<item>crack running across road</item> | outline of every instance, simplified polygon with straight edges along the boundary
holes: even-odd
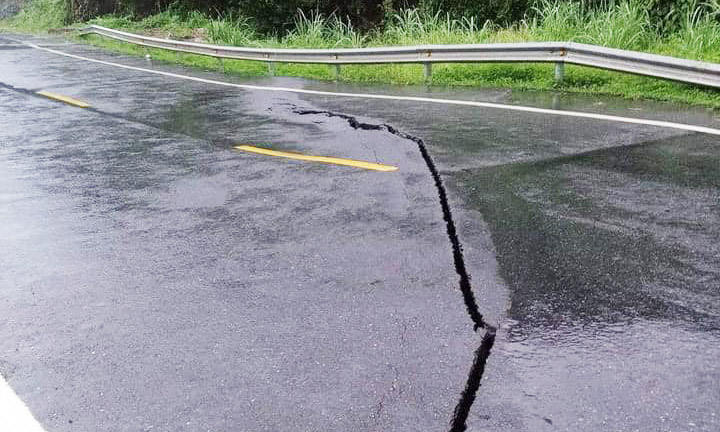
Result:
[[[345,119],[353,129],[385,131],[404,139],[412,141],[417,144],[419,150],[430,172],[436,186],[449,238],[452,248],[455,269],[459,277],[459,286],[463,296],[467,311],[474,325],[474,332],[483,327],[485,331],[481,344],[475,353],[473,364],[470,370],[466,386],[454,411],[450,432],[461,432],[467,430],[466,422],[480,386],[486,363],[495,340],[496,328],[486,323],[479,309],[472,289],[470,276],[467,271],[461,242],[460,242],[447,196],[447,192],[435,163],[428,151],[426,145],[422,139],[399,130],[393,126],[385,123],[379,124],[372,124],[359,121],[356,117],[344,114],[321,110],[312,110],[293,107],[293,113],[301,115],[321,115]]]

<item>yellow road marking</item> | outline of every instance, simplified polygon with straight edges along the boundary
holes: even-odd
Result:
[[[50,92],[44,91],[39,91],[35,93],[37,94],[49,98],[56,100],[61,101],[65,103],[83,108],[87,108],[91,106],[83,101],[66,96]]]
[[[310,161],[355,167],[384,172],[396,171],[399,168],[392,166],[355,160],[321,156],[313,156],[296,153],[280,151],[246,145],[235,146],[234,149],[260,154],[281,157],[299,160]]]

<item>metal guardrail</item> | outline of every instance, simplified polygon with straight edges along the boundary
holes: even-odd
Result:
[[[95,34],[146,47],[170,50],[180,53],[204,55],[222,59],[254,60],[268,62],[270,75],[274,74],[275,63],[309,63],[334,65],[336,76],[340,74],[340,65],[354,64],[423,63],[426,80],[431,80],[432,63],[493,62],[555,63],[555,80],[559,82],[564,79],[564,64],[572,64],[630,73],[713,87],[720,88],[720,64],[681,59],[673,57],[567,42],[454,45],[433,45],[346,49],[284,49],[236,47],[204,44],[149,37],[93,25],[82,30],[80,34]]]

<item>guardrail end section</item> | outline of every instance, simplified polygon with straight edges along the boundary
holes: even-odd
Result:
[[[84,36],[95,33],[94,32],[94,29],[91,27],[84,27],[86,28],[81,28],[76,30],[77,35],[80,36]]]

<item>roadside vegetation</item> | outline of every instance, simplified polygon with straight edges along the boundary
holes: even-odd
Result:
[[[65,23],[67,15],[67,6],[64,0],[32,0],[24,5],[24,6],[16,16],[0,21],[0,29],[6,29],[24,32],[40,33],[45,32],[50,29],[62,27]]]
[[[547,41],[572,41],[720,63],[720,0],[698,1],[661,1],[663,9],[652,8],[653,0],[584,1],[541,0],[534,2],[528,1],[521,18],[513,17],[500,26],[499,21],[482,20],[476,16],[458,16],[421,3],[418,7],[403,9],[388,8],[380,21],[362,30],[367,23],[337,14],[324,14],[316,10],[305,12],[298,10],[290,21],[270,31],[259,23],[259,18],[242,14],[235,10],[211,13],[190,8],[186,4],[174,3],[159,12],[140,17],[131,13],[105,15],[88,21],[99,25],[156,36],[241,46],[305,48],[360,47],[396,45]],[[720,109],[720,92],[695,86],[575,66],[567,66],[565,83],[558,85],[553,82],[553,65],[454,64],[433,66],[433,84],[443,86],[506,87],[516,89],[548,89],[692,103]],[[63,26],[71,14],[67,8],[67,0],[33,0],[15,18],[1,22],[0,28],[37,32]],[[341,80],[418,85],[424,81],[420,65],[343,66]],[[277,66],[276,74],[321,79],[333,79],[331,68],[321,65],[282,64]],[[202,68],[217,68],[216,59],[151,50],[154,59],[181,63]],[[224,60],[226,73],[251,76],[268,74],[266,65],[257,62]],[[91,43],[130,54],[145,54],[141,48],[91,36],[84,39]],[[508,14],[518,15],[517,9],[509,10]]]

